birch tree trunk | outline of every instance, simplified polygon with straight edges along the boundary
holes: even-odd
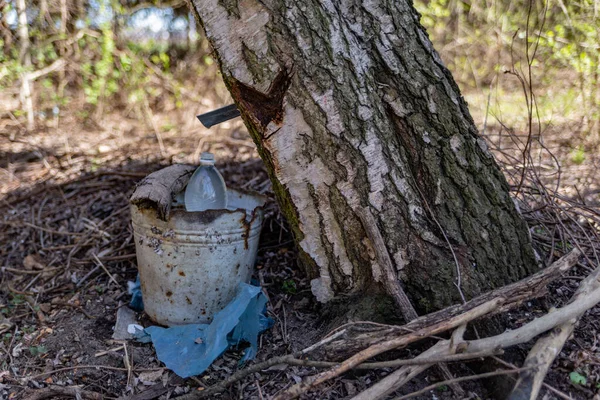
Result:
[[[25,72],[21,73],[21,89],[20,98],[22,106],[26,112],[27,116],[27,129],[32,130],[35,125],[31,85],[32,85],[28,70],[31,66],[30,41],[28,27],[27,11],[26,0],[17,0],[18,26],[18,35],[20,43],[19,56],[20,63],[26,70]]]
[[[431,44],[410,1],[352,0],[329,1],[263,0],[190,0],[190,6],[215,50],[224,79],[268,169],[280,205],[292,227],[313,292],[319,301],[326,302],[338,295],[374,293],[374,289],[383,289],[400,303],[403,288],[419,311],[428,312],[524,277],[536,268],[526,225],[516,211],[504,177],[481,139],[455,82]]]

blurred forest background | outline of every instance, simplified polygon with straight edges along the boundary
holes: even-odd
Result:
[[[189,12],[185,1],[105,0],[0,0],[0,132],[4,144],[11,143],[10,152],[4,145],[0,150],[0,191],[5,194],[43,176],[17,173],[27,166],[15,164],[24,152],[44,165],[44,172],[55,178],[80,161],[76,171],[99,169],[117,151],[126,151],[129,158],[139,156],[142,148],[150,148],[146,158],[158,153],[162,160],[194,162],[201,151],[228,145],[247,157],[255,153],[239,123],[227,124],[211,131],[203,129],[193,116],[228,103],[228,95],[220,79],[210,48]],[[543,141],[545,134],[558,150],[560,159],[575,166],[583,164],[596,150],[600,141],[600,0],[484,0],[417,0],[415,4],[434,44],[459,84],[480,130],[492,142],[508,134],[516,154],[531,149],[533,140],[551,147]],[[226,143],[216,139],[222,130],[228,130]],[[519,158],[504,160],[517,165]]]

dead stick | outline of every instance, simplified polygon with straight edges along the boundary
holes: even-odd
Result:
[[[407,345],[421,338],[452,329],[469,322],[498,308],[498,306],[505,303],[505,298],[499,296],[460,315],[441,320],[437,324],[416,330],[414,333],[391,339],[375,344],[351,357],[336,367],[311,377],[300,383],[294,385],[274,398],[274,400],[292,399],[321,383],[338,376],[369,358],[395,348]],[[575,264],[581,253],[576,248],[572,252],[558,260],[549,267],[555,276],[559,271],[566,271]],[[525,282],[525,288],[532,287],[526,284],[532,282],[538,282],[538,278],[547,283],[544,278],[548,275],[537,275],[490,293],[498,293],[509,288],[513,290],[517,288],[523,290],[523,282]],[[441,315],[446,315],[452,307],[416,320],[402,328],[411,328],[421,322],[438,318]],[[477,351],[473,349],[469,352],[477,352],[498,347],[488,342],[486,347],[479,347]],[[481,298],[475,298],[464,305],[453,308],[458,309],[470,306]],[[493,304],[491,310],[485,307]],[[484,314],[479,313],[486,310]],[[536,286],[538,291],[540,286]]]
[[[369,210],[359,206],[355,210],[361,221],[368,238],[374,247],[377,260],[381,268],[384,277],[383,281],[386,287],[386,290],[393,299],[398,307],[405,321],[408,322],[417,319],[418,315],[415,310],[397,278],[397,273],[393,263],[387,250],[385,242],[377,225],[375,218]]]
[[[504,353],[501,349],[494,349],[478,353],[455,354],[428,358],[399,359],[388,361],[364,363],[358,365],[353,369],[360,370],[369,370],[387,368],[394,368],[404,366],[445,363],[452,362],[474,360]],[[303,360],[304,359],[291,358],[286,363],[290,365],[305,366],[319,368],[329,368],[340,364],[339,363],[327,361]]]
[[[100,266],[108,276],[112,282],[119,286],[119,284],[116,280],[104,265],[102,262],[95,253],[92,253],[92,255],[95,260]]]
[[[385,398],[410,381],[415,377],[435,364],[430,363],[424,363],[420,365],[408,365],[398,369],[375,384],[352,398],[352,400],[373,400]],[[421,360],[425,361],[437,358],[441,358],[448,354],[456,352],[459,344],[464,342],[463,336],[466,329],[466,325],[462,325],[454,331],[450,340],[441,340],[433,346],[415,358],[417,360]],[[456,397],[464,397],[464,393],[461,395],[462,389],[457,383],[453,387]],[[447,379],[454,379],[453,376]],[[460,389],[458,393],[456,387]]]
[[[513,370],[503,370],[485,373],[469,376],[456,378],[436,383],[428,386],[420,390],[403,396],[397,397],[393,400],[403,400],[411,398],[429,392],[429,391],[441,386],[460,382],[479,379],[483,379],[495,376],[501,375],[505,375],[519,372],[531,369],[531,366],[526,368],[521,368]]]
[[[520,373],[512,392],[509,397],[509,400],[525,399],[535,400],[537,398],[549,368],[558,354],[560,353],[565,343],[574,330],[576,323],[583,314],[583,312],[565,323],[560,325],[555,328],[546,336],[539,339],[530,351],[525,361],[523,366],[526,367],[533,365],[539,366],[533,370],[528,370]],[[571,302],[575,302],[579,299],[589,296],[589,294],[600,286],[600,265],[591,274],[582,281],[578,289],[572,297]]]
[[[44,273],[48,273],[58,271],[63,269],[63,267],[47,268],[48,269],[36,270],[24,270],[7,267],[4,267],[0,268],[1,271],[6,271],[11,272],[16,274],[31,275],[36,275]]]
[[[82,390],[78,387],[72,387],[50,386],[50,387],[37,390],[29,396],[24,399],[27,400],[39,400],[58,397],[59,396],[62,398],[68,397],[88,399],[96,400],[100,400],[105,397],[100,393],[84,390]]]
[[[45,232],[57,235],[72,236],[81,236],[85,235],[84,233],[72,232],[64,232],[42,227],[32,224],[31,223],[22,221],[18,223],[8,222],[6,224],[11,226],[16,227],[20,224],[39,230]]]
[[[514,330],[508,331],[496,336],[467,342],[467,348],[469,352],[479,352],[488,349],[498,347],[505,348],[529,341],[542,333],[554,328],[554,327],[565,323],[593,307],[600,302],[600,287],[597,288],[584,297],[580,298],[576,301],[536,319],[521,327]]]
[[[340,349],[360,347],[364,348],[397,336],[407,331],[413,331],[433,325],[456,315],[462,314],[486,302],[496,299],[503,299],[497,309],[491,312],[489,316],[507,311],[532,298],[542,295],[546,285],[570,269],[576,264],[581,253],[577,248],[568,253],[545,269],[533,275],[522,280],[481,295],[463,304],[453,306],[418,318],[405,325],[395,327],[389,326],[389,330],[378,332],[373,332],[368,338],[362,337],[358,339],[349,338],[338,344]],[[338,343],[334,342],[326,348],[335,353]],[[354,339],[361,343],[353,344]]]
[[[44,376],[51,375],[61,372],[74,370],[81,369],[104,369],[118,371],[127,372],[126,368],[108,366],[104,365],[77,365],[79,366],[64,367],[31,376],[24,376],[21,378],[28,380],[33,380]],[[164,370],[164,368],[145,368],[141,369],[134,369],[135,372],[153,371]]]
[[[487,314],[496,308],[504,299],[494,299],[475,308],[463,314],[456,316],[432,326],[418,330],[414,332],[376,344],[354,355],[337,366],[329,370],[308,378],[304,381],[294,385],[288,389],[274,397],[274,400],[279,400],[292,399],[297,397],[308,390],[328,380],[336,377],[360,364],[368,359],[385,352],[417,341],[436,334],[453,329],[457,327]]]

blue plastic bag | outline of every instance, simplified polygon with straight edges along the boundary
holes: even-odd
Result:
[[[251,347],[247,349],[242,362],[251,359],[256,355],[258,348],[257,342],[259,334],[274,324],[271,319],[264,316],[266,299],[260,287],[241,283],[238,287],[237,295],[223,310],[217,313],[210,324],[196,324],[177,326],[166,328],[154,326],[148,327],[144,331],[150,338],[155,347],[158,359],[178,375],[184,378],[200,374],[206,370],[212,363],[218,357],[231,346],[236,346],[241,342],[248,342]],[[143,341],[148,339],[141,334],[137,339]]]

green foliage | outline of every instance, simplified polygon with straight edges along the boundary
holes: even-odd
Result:
[[[426,27],[433,42],[457,80],[464,86],[478,87],[482,90],[498,80],[506,70],[527,71],[530,61],[535,82],[555,89],[548,99],[538,98],[539,102],[547,102],[547,109],[552,108],[554,113],[575,112],[585,121],[593,122],[600,119],[600,19],[596,0],[554,1],[544,0],[532,2],[524,0],[494,0],[483,2],[465,2],[457,0],[415,0],[414,4],[421,15],[421,23]],[[554,102],[565,103],[569,111],[552,107]],[[545,116],[550,120],[552,111]]]
[[[433,0],[428,2],[418,1],[415,2],[415,6],[421,15],[421,23],[426,27],[430,28],[434,28],[436,24],[436,21],[446,19],[451,16],[451,12],[448,6],[448,0]]]
[[[203,57],[207,51],[206,46],[197,44],[197,38],[189,40],[190,24],[194,24],[185,5],[178,5],[177,11],[152,0],[125,2],[115,0],[81,1],[77,7],[68,10],[69,21],[61,21],[61,13],[55,9],[50,13],[40,14],[39,3],[27,1],[28,27],[30,40],[28,53],[32,65],[25,68],[20,57],[21,46],[18,33],[18,21],[8,27],[12,42],[9,46],[3,42],[4,34],[0,34],[0,90],[7,88],[16,89],[23,73],[43,70],[59,59],[64,59],[67,63],[66,70],[54,70],[39,77],[34,83],[33,89],[37,103],[33,106],[38,109],[72,104],[74,113],[82,118],[98,115],[98,111],[106,112],[113,108],[135,110],[138,116],[142,107],[168,103],[175,107],[181,107],[184,85],[173,75],[190,50],[199,49],[196,65],[211,64],[213,59]],[[135,18],[138,13],[153,13],[165,27],[164,32],[152,33],[152,27],[146,28],[150,34],[138,31],[138,25],[146,23],[143,18]],[[14,2],[4,3],[0,8],[0,16],[4,16],[14,8]],[[180,68],[179,73],[186,78],[193,69]],[[165,38],[165,32],[177,33],[174,40]],[[175,19],[184,20],[185,24],[172,24]],[[84,97],[85,105],[73,100]],[[11,110],[16,117],[18,110]]]
[[[578,165],[582,164],[585,160],[586,159],[586,155],[584,150],[582,146],[580,146],[573,150],[571,154],[571,158],[572,162]]]
[[[285,293],[292,294],[296,294],[297,292],[297,285],[295,281],[291,279],[289,279],[284,281],[282,285],[282,289]]]
[[[41,345],[37,346],[31,346],[29,347],[29,351],[32,356],[37,356],[42,355],[48,352],[47,348],[45,346]]]
[[[587,378],[583,375],[575,371],[574,371],[569,374],[569,378],[573,384],[580,385],[586,385],[587,383]]]
[[[96,49],[99,49],[101,59],[93,64],[89,62],[83,64],[82,69],[84,81],[84,92],[86,96],[86,101],[91,104],[98,104],[99,99],[108,97],[117,92],[119,87],[118,80],[120,76],[119,71],[115,69],[113,54],[115,50],[115,43],[112,31],[109,26],[102,27],[102,36],[96,44]]]
[[[23,294],[14,294],[11,299],[10,301],[10,305],[15,306],[21,305],[25,303],[26,301]]]

